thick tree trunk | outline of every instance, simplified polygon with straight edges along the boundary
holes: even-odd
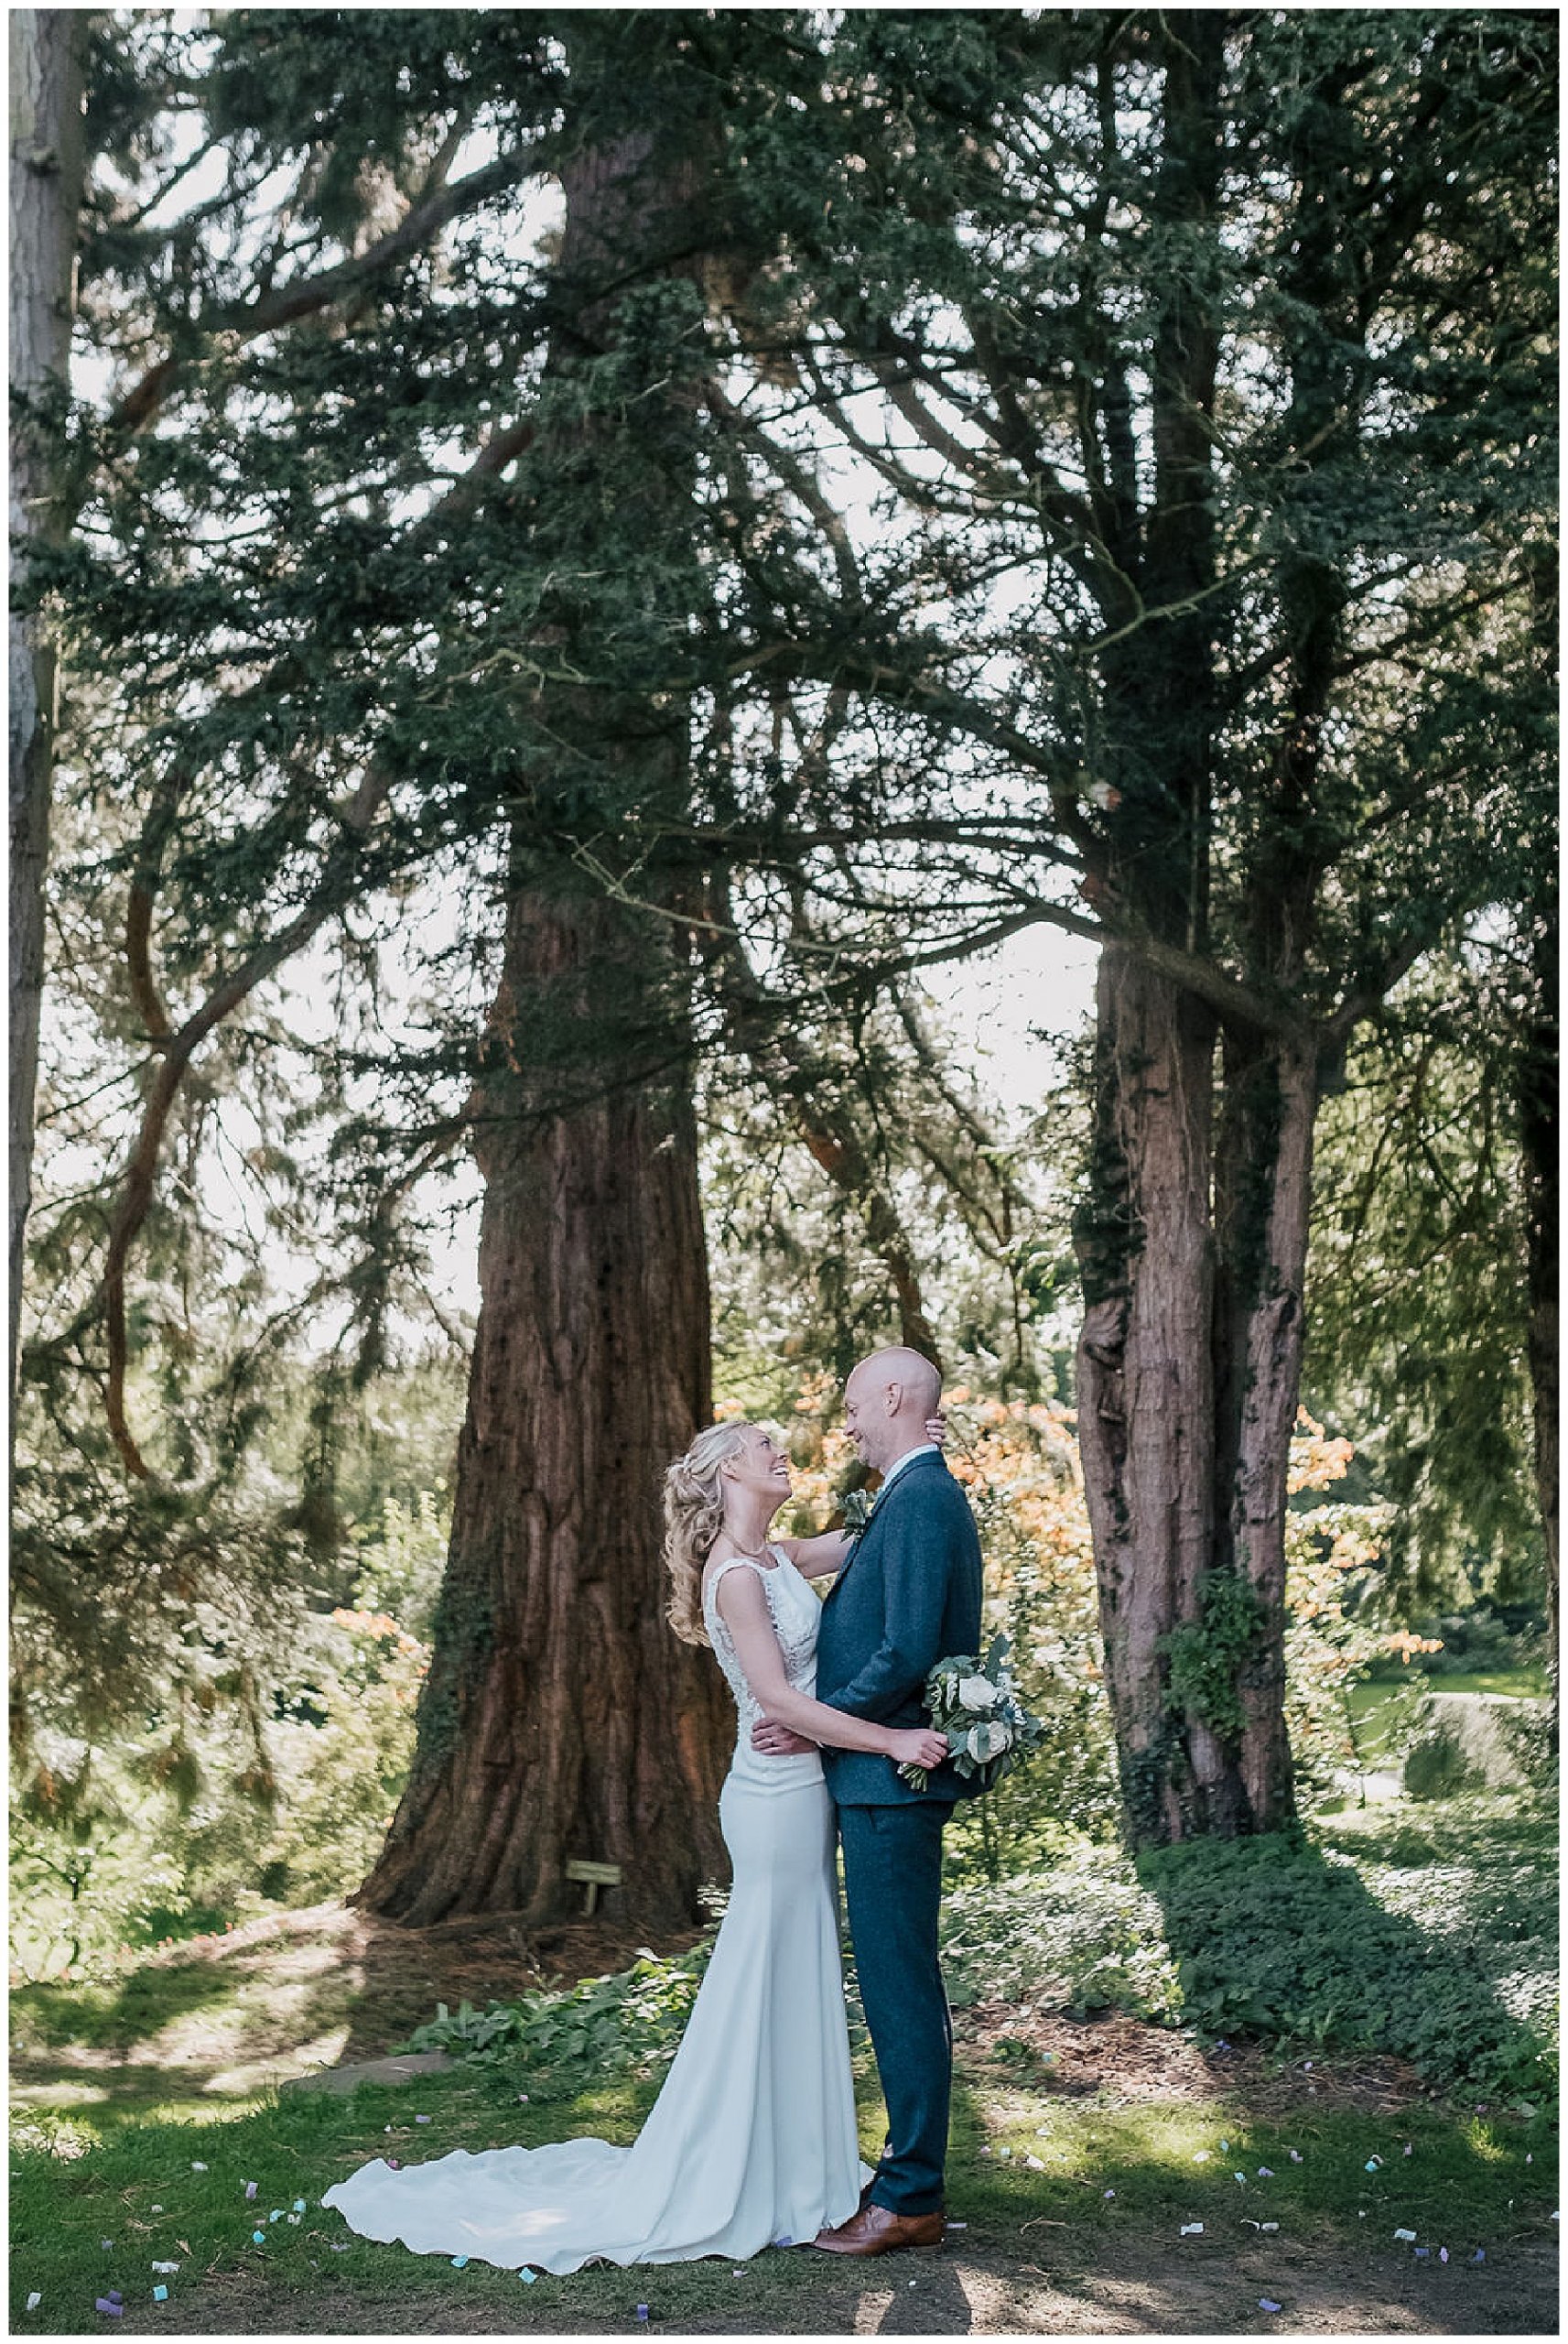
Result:
[[[733,1717],[712,1658],[676,1642],[664,1616],[668,1590],[661,1557],[660,1472],[710,1417],[708,1296],[692,1116],[682,1066],[662,1072],[645,1063],[658,1047],[624,1039],[625,1063],[589,1069],[582,1049],[554,1050],[559,1075],[540,1073],[534,1035],[577,1014],[585,1045],[600,1047],[626,1004],[606,978],[643,968],[658,941],[617,906],[528,890],[512,906],[503,982],[476,1104],[476,1150],[486,1182],[481,1251],[481,1308],[459,1459],[452,1539],[411,1780],[362,1902],[411,1924],[495,1909],[544,1924],[582,1905],[563,1868],[571,1858],[621,1866],[623,1885],[607,1893],[606,1911],[649,1931],[678,1929],[697,1918],[697,1890],[726,1869],[715,1807]]]
[[[1301,1299],[1314,1091],[1314,1069],[1273,1043],[1227,1033],[1224,1118],[1216,1132],[1214,1014],[1128,950],[1110,947],[1101,957],[1090,1191],[1076,1229],[1087,1307],[1078,1351],[1078,1421],[1127,1834],[1133,1846],[1278,1828],[1294,1812],[1283,1713],[1283,1526],[1290,1434],[1295,1416],[1302,1351]],[[1209,602],[1217,581],[1210,505],[1217,341],[1201,270],[1175,266],[1154,339],[1154,500],[1146,520],[1140,588],[1146,606],[1171,613],[1108,658],[1105,682],[1118,790],[1100,884],[1118,908],[1172,947],[1206,949],[1216,696]],[[1162,20],[1166,155],[1162,184],[1180,250],[1197,246],[1217,200],[1224,20],[1191,13]]]
[[[410,1782],[362,1901],[412,1924],[503,1909],[537,1925],[581,1909],[582,1891],[564,1877],[572,1859],[620,1868],[605,1911],[651,1934],[692,1924],[703,1882],[726,1875],[716,1804],[734,1719],[719,1669],[668,1627],[661,1519],[662,1473],[710,1416],[708,1289],[689,1086],[692,1043],[683,931],[599,895],[536,844],[536,831],[579,820],[585,775],[631,803],[684,804],[689,712],[679,703],[614,688],[555,685],[532,754],[533,805],[516,826],[503,973],[474,1101],[476,1151],[486,1186],[481,1247],[481,1308],[458,1462],[453,1529]],[[629,405],[626,377],[611,382],[610,412],[595,413],[591,358],[616,346],[615,287],[687,272],[707,151],[702,125],[669,123],[650,104],[645,128],[589,146],[562,170],[568,209],[557,274],[564,326],[548,360],[551,378],[582,385],[583,406],[564,399],[535,515],[568,590],[540,624],[568,664],[608,662],[589,591],[605,565],[601,465],[614,454],[643,526],[616,539],[619,561],[649,559],[643,592],[654,614],[670,594],[669,548],[682,537],[683,406],[652,347],[653,377]]]
[[[1193,1617],[1214,1546],[1213,1253],[1209,1197],[1213,1025],[1210,1015],[1128,953],[1106,950],[1098,975],[1094,1198],[1076,1232],[1087,1307],[1077,1361],[1077,1428],[1098,1568],[1101,1622],[1128,1833],[1135,1844],[1159,1843],[1203,1827],[1194,1786],[1213,1774],[1219,1759],[1201,1724],[1189,1726],[1168,1707],[1165,1641],[1180,1622]]]
[[[76,243],[84,169],[82,102],[85,18],[80,11],[13,9],[9,29],[11,259],[9,306],[9,375],[12,401],[10,518],[12,609],[9,622],[10,937],[9,1154],[9,1374],[14,1388],[18,1350],[25,1231],[29,1208],[37,1067],[44,959],[44,904],[56,715],[57,666],[54,646],[40,618],[22,615],[18,590],[25,590],[27,547],[57,537],[61,525],[55,482],[59,437],[47,410],[63,393],[68,373]]]

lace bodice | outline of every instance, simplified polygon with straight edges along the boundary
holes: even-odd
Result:
[[[809,1696],[815,1693],[816,1652],[821,1606],[818,1598],[790,1563],[781,1556],[772,1569],[746,1557],[730,1557],[713,1572],[703,1593],[703,1614],[714,1652],[737,1705],[740,1741],[745,1742],[763,1712],[752,1694],[715,1600],[719,1581],[731,1569],[744,1568],[753,1570],[762,1585],[790,1686]]]

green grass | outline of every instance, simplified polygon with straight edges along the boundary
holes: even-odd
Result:
[[[600,2269],[524,2285],[516,2275],[358,2240],[319,2203],[322,2191],[364,2159],[389,2153],[412,2159],[513,2142],[532,2145],[582,2131],[629,2141],[654,2097],[651,2083],[518,2103],[516,2076],[462,2070],[395,2089],[364,2088],[349,2099],[302,2091],[194,2132],[178,2123],[122,2123],[100,2142],[74,2127],[55,2142],[26,2141],[12,2162],[11,2317],[13,2333],[74,2333],[100,2325],[92,2304],[112,2287],[125,2296],[124,2328],[283,2332],[370,2331],[395,2306],[399,2323],[437,2329],[487,2310],[521,2333],[631,2325],[639,2301],[672,2331],[743,2314],[751,2332],[841,2328],[844,2269],[808,2255],[765,2252],[744,2269],[714,2262],[629,2272]],[[1057,2268],[1090,2265],[1119,2240],[1177,2252],[1181,2224],[1200,2219],[1211,2240],[1257,2241],[1248,2221],[1278,2221],[1281,2238],[1321,2256],[1354,2253],[1405,2227],[1456,2257],[1549,2232],[1552,2161],[1548,2126],[1417,2106],[1393,2118],[1304,2106],[1287,2119],[1258,2119],[1227,2101],[1120,2107],[1054,2096],[1043,2079],[1015,2074],[1017,2060],[971,2056],[959,2074],[948,2180],[955,2250],[969,2257],[1026,2260],[1047,2240]],[[866,2093],[862,2145],[874,2147],[879,2109]],[[267,2216],[308,2201],[297,2228]],[[154,2260],[178,2261],[179,2273],[157,2279]],[[169,2303],[153,2306],[152,2284],[168,2284]]]
[[[1427,1680],[1433,1692],[1498,1694],[1517,1698],[1545,1698],[1551,1689],[1545,1671],[1538,1666],[1516,1669],[1472,1673],[1432,1673]]]

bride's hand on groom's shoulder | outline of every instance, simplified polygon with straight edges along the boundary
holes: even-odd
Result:
[[[925,1420],[925,1429],[927,1440],[940,1447],[945,1447],[947,1426],[946,1412],[939,1408]]]

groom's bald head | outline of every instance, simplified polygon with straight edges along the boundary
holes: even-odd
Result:
[[[880,1350],[857,1364],[845,1388],[846,1422],[851,1438],[865,1464],[881,1471],[926,1440],[925,1423],[939,1403],[942,1378],[932,1362],[909,1347],[894,1346]]]

